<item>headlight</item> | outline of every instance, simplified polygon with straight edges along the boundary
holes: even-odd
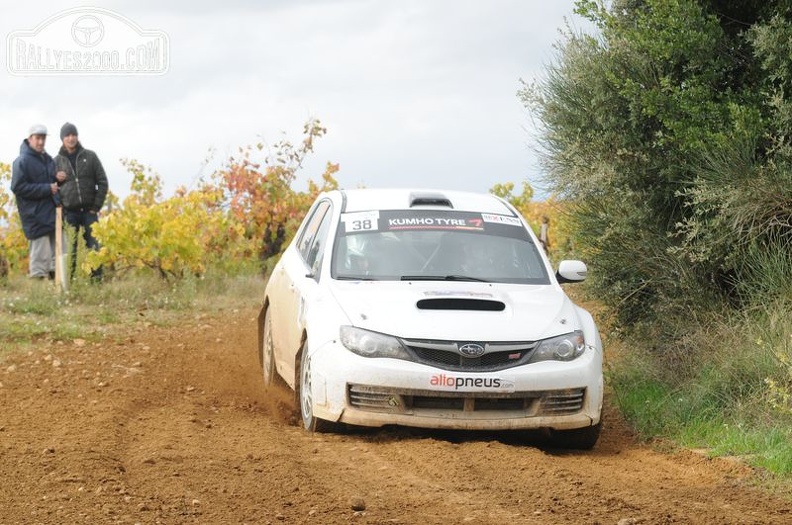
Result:
[[[401,359],[410,359],[409,355],[397,338],[383,334],[362,329],[351,326],[341,326],[340,331],[340,338],[343,345],[349,350],[363,357],[385,357]]]
[[[582,331],[578,331],[541,341],[535,350],[529,362],[533,363],[547,360],[570,361],[582,355],[585,349],[585,341]]]

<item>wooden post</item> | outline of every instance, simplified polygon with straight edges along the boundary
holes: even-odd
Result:
[[[55,254],[55,284],[58,292],[65,290],[65,281],[63,259],[63,218],[62,207],[58,206],[56,209]]]

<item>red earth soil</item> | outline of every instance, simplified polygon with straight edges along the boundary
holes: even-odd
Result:
[[[137,523],[494,524],[792,524],[792,502],[754,487],[758,473],[737,461],[713,459],[688,451],[663,453],[636,442],[616,412],[608,409],[600,444],[586,452],[558,450],[535,436],[511,433],[454,433],[393,428],[348,431],[343,434],[309,434],[296,424],[295,407],[286,391],[264,391],[257,355],[256,311],[249,309],[195,319],[180,327],[152,328],[148,322],[97,344],[78,340],[63,343],[41,342],[35,352],[7,354],[0,363],[0,523]]]

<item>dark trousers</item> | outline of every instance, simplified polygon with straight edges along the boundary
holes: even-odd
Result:
[[[67,209],[65,212],[65,219],[68,224],[75,228],[75,233],[70,253],[71,269],[71,278],[75,275],[77,259],[77,249],[79,238],[79,232],[82,230],[83,237],[89,250],[97,250],[101,247],[98,242],[92,235],[92,226],[99,218],[97,213],[92,213],[85,209]],[[92,271],[91,277],[95,279],[101,279],[102,275],[102,267]]]

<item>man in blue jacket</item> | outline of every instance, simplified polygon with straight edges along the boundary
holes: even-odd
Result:
[[[44,151],[47,134],[46,126],[38,124],[30,128],[28,136],[20,146],[20,156],[13,162],[11,188],[15,196],[24,234],[29,241],[29,277],[39,279],[54,278],[55,260],[55,227],[56,203],[58,188],[55,176],[55,163],[51,156]]]

